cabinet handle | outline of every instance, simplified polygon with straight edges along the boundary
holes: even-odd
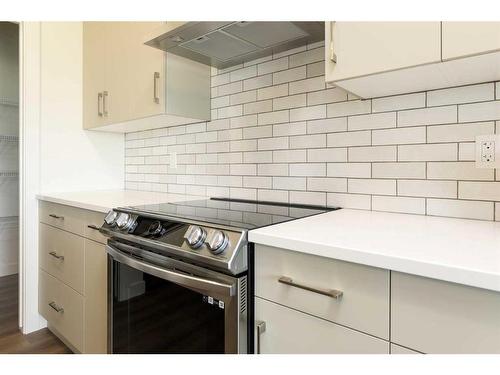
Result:
[[[62,306],[58,306],[55,302],[56,301],[53,301],[48,304],[48,305],[57,312],[62,314],[63,312],[64,314],[64,308]]]
[[[335,52],[334,37],[334,31],[335,21],[331,21],[330,24],[330,60],[334,63],[336,64],[337,62],[337,56]]]
[[[87,226],[87,227],[91,229],[99,231],[101,229],[97,226],[92,224]]]
[[[102,111],[103,103],[103,95],[102,93],[98,93],[98,116],[102,117],[103,115],[103,109]]]
[[[260,354],[261,352],[261,334],[265,332],[266,330],[266,323],[263,321],[256,321],[256,327],[257,331],[256,340],[256,354]]]
[[[108,115],[108,110],[107,105],[108,101],[107,100],[108,96],[108,92],[106,91],[104,91],[103,94],[103,101],[102,99],[103,105],[103,110],[102,114],[107,117]]]
[[[59,216],[55,214],[49,214],[50,217],[57,219],[64,220],[64,217],[63,216]]]
[[[50,255],[55,258],[59,260],[64,261],[64,256],[60,255],[59,255],[54,251],[50,251],[52,252],[49,252],[49,256]]]
[[[294,282],[291,278],[284,276],[283,276],[278,279],[278,282],[294,287],[312,292],[330,297],[335,299],[339,299],[343,294],[343,292],[338,290],[328,290],[311,287],[298,283]]]
[[[158,72],[154,72],[154,90],[153,94],[154,102],[158,104],[159,104],[160,100],[159,87],[159,83],[160,73]]]

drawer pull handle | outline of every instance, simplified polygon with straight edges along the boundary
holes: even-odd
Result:
[[[64,308],[60,306],[59,306],[53,301],[48,304],[48,305],[57,312],[62,314],[63,312],[64,314]]]
[[[59,216],[55,214],[49,214],[49,216],[53,218],[58,219],[64,220],[64,217],[63,216]]]
[[[256,340],[256,354],[260,354],[261,352],[261,334],[265,332],[266,330],[266,323],[263,321],[256,321],[256,327],[257,331]]]
[[[64,260],[64,256],[62,255],[58,255],[55,251],[51,251],[50,253],[49,251],[49,255],[50,255],[55,258],[62,261]]]
[[[91,229],[99,231],[101,229],[97,226],[92,224],[87,226],[87,227]]]
[[[302,289],[330,297],[335,299],[339,299],[343,294],[343,292],[338,290],[328,290],[311,287],[301,284],[294,282],[291,278],[284,276],[283,276],[278,279],[278,282],[294,287]]]

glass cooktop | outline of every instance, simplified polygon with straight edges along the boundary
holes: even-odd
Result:
[[[212,198],[208,199],[146,205],[130,207],[134,210],[159,215],[163,215],[198,221],[207,223],[223,225],[243,229],[254,229],[269,225],[288,221],[334,210],[340,208],[330,208],[319,206],[304,205],[280,203],[222,198]]]

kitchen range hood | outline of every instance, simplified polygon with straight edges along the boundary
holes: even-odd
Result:
[[[227,68],[238,64],[311,43],[324,40],[324,22],[266,22],[262,21],[250,22],[229,22],[188,22],[172,30],[162,34],[146,42],[147,45],[209,65],[219,68]]]

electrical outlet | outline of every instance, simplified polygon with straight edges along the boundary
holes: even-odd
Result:
[[[492,135],[486,135],[476,136],[476,143],[475,147],[476,151],[476,168],[500,168],[500,135]]]

